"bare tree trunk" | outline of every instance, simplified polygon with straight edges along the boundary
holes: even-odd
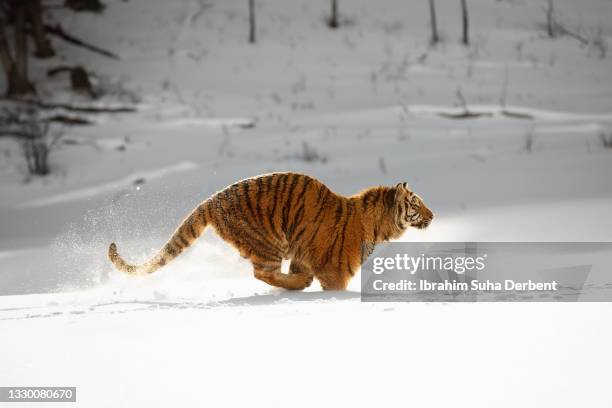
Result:
[[[338,28],[339,24],[338,19],[338,7],[337,0],[331,0],[331,13],[329,21],[329,27],[333,29],[334,29]]]
[[[27,40],[25,28],[26,22],[26,15],[27,9],[24,3],[19,1],[15,3],[15,60],[16,68],[20,77],[27,78]]]
[[[462,41],[464,45],[468,45],[469,43],[469,22],[468,17],[467,0],[461,0],[462,14],[462,26],[463,28]]]
[[[249,43],[251,43],[252,44],[256,42],[256,32],[255,9],[255,5],[254,0],[249,0],[248,5],[249,3],[249,22],[250,26],[249,35]]]
[[[431,31],[431,44],[435,44],[439,42],[439,37],[437,27],[436,11],[435,6],[435,0],[429,0],[430,15]]]
[[[13,60],[10,55],[10,49],[7,42],[4,30],[4,24],[2,25],[0,35],[0,48],[3,48],[0,52],[2,62],[7,78],[8,89],[6,93],[10,96],[15,95],[35,93],[34,86],[29,82],[27,72],[27,41],[25,27],[26,11],[26,7],[24,3],[20,1],[13,2],[13,7],[15,18],[15,59]]]
[[[6,23],[4,20],[0,20],[0,62],[5,73],[6,81],[8,85],[10,82],[10,73],[14,68],[14,62],[12,58],[10,53],[10,49],[4,28]]]
[[[41,0],[28,0],[28,19],[32,28],[32,34],[36,48],[35,55],[40,58],[49,58],[54,56],[55,52],[46,36],[46,32],[44,28],[43,15]]]
[[[554,20],[554,5],[553,0],[548,0],[547,11],[546,9],[547,23],[547,32],[549,37],[553,38],[555,37]]]

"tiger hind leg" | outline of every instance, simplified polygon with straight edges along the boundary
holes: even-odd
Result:
[[[281,272],[281,263],[278,261],[258,261],[252,261],[254,270],[254,275],[256,278],[273,286],[291,290],[303,290],[311,284],[314,276],[305,270],[296,271],[297,266],[293,268],[293,273],[290,266],[290,274],[285,274]]]

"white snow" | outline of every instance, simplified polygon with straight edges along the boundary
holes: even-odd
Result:
[[[248,127],[253,126],[253,121],[247,118],[179,118],[181,119],[168,120],[163,123],[165,126],[174,127],[194,126],[215,127]]]
[[[157,179],[173,173],[191,171],[199,167],[196,163],[189,161],[185,161],[175,165],[167,166],[152,170],[136,172],[120,179],[102,184],[92,187],[79,189],[56,195],[50,196],[24,203],[23,207],[40,207],[59,204],[69,201],[84,199],[94,196],[127,188],[134,185],[139,188],[137,185],[148,181]]]

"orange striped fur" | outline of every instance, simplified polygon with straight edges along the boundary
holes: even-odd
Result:
[[[355,195],[347,197],[334,193],[319,181],[309,176],[295,173],[273,173],[243,180],[233,184],[204,201],[187,217],[157,255],[142,265],[129,265],[118,253],[115,243],[110,244],[108,256],[117,269],[127,273],[139,275],[151,273],[168,263],[191,245],[203,232],[207,226],[212,226],[223,239],[237,248],[242,256],[252,261],[255,277],[271,285],[298,291],[309,286],[315,276],[325,290],[343,290],[362,263],[372,251],[375,244],[400,237],[408,227],[425,228],[430,224],[433,214],[416,194],[404,183],[391,187],[380,186],[367,189]],[[289,274],[281,273],[281,259],[291,259]]]

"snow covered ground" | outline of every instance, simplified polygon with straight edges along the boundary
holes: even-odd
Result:
[[[75,15],[57,9],[53,13],[66,28],[122,55],[115,62],[55,41],[61,55],[96,72],[101,78],[139,93],[138,114],[92,116],[97,125],[65,129],[64,143],[51,156],[53,175],[27,182],[17,143],[0,138],[0,296],[0,385],[77,385],[79,406],[332,406],[443,406],[610,407],[612,398],[607,386],[612,358],[609,304],[361,304],[358,277],[344,293],[322,293],[316,284],[303,293],[282,292],[253,279],[249,264],[210,232],[191,249],[155,275],[138,280],[116,273],[104,257],[109,243],[115,240],[128,258],[137,262],[152,255],[196,203],[237,179],[272,171],[296,171],[314,175],[339,193],[352,194],[367,186],[407,181],[438,215],[428,231],[410,231],[401,239],[440,241],[612,241],[612,149],[604,147],[601,137],[612,133],[612,61],[569,37],[547,39],[542,28],[544,2],[471,0],[472,46],[459,46],[459,5],[437,1],[443,44],[428,48],[427,2],[353,0],[339,3],[345,25],[333,32],[323,25],[329,2],[257,0],[258,44],[247,45],[246,1],[110,1],[103,16]],[[570,28],[590,36],[599,28],[612,45],[612,4],[609,0],[555,1],[558,18]],[[68,99],[66,77],[47,84],[42,80],[43,64],[35,60],[42,95]],[[468,120],[447,117],[463,111],[456,91],[466,98],[469,111],[484,114]]]

